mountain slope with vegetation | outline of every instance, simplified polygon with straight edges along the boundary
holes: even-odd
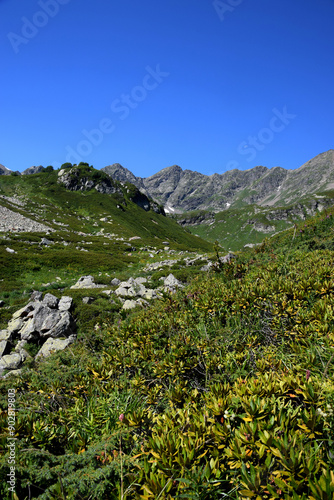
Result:
[[[16,465],[18,498],[119,499],[149,499],[201,498],[316,500],[331,499],[334,493],[334,283],[333,279],[334,249],[334,212],[332,208],[264,242],[259,247],[236,254],[236,258],[222,264],[217,245],[211,257],[215,263],[208,274],[195,270],[187,276],[188,286],[175,294],[166,294],[147,309],[126,314],[106,314],[96,328],[83,327],[79,341],[44,361],[27,363],[18,379],[13,376],[1,381],[1,445],[7,449],[7,390],[15,387],[18,410],[16,418]],[[6,487],[8,451],[1,459],[1,498],[9,498]],[[164,216],[141,210],[157,221]],[[97,227],[85,220],[86,231]],[[61,189],[61,200],[71,201]],[[105,241],[93,240],[96,248]],[[92,204],[99,205],[91,192]],[[70,192],[71,197],[83,193]],[[54,183],[55,192],[61,188]]]

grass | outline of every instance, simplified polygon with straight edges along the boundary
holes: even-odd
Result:
[[[7,391],[15,387],[18,411],[16,417],[16,493],[19,499],[158,499],[191,498],[208,499],[329,499],[334,495],[334,334],[334,285],[333,278],[334,248],[334,212],[332,208],[272,238],[266,238],[258,247],[241,252],[228,264],[213,266],[212,272],[203,274],[199,265],[186,266],[187,253],[177,254],[183,243],[168,238],[176,254],[161,253],[148,257],[151,245],[144,239],[123,242],[90,235],[86,238],[88,253],[75,250],[78,235],[61,231],[49,235],[56,243],[48,248],[32,245],[26,253],[30,267],[24,275],[24,240],[39,241],[40,235],[5,235],[0,252],[8,260],[2,264],[7,311],[13,311],[19,302],[25,303],[30,287],[51,281],[49,287],[55,295],[69,294],[73,297],[79,329],[78,341],[43,361],[27,360],[20,376],[1,380],[0,404],[1,446],[7,449]],[[151,286],[158,286],[160,277],[169,273],[169,269],[146,273],[142,270],[148,262],[178,258],[171,272],[189,285],[175,294],[165,294],[145,310],[125,313],[117,299],[113,303],[99,290],[68,290],[80,274],[94,274],[97,281],[107,283],[112,277],[151,276]],[[6,485],[8,451],[0,458],[1,498],[10,499]],[[1,250],[10,243],[18,254],[7,256]],[[26,295],[17,294],[15,287],[20,282],[26,289]],[[81,300],[88,294],[96,300],[85,306]],[[153,238],[152,247],[163,248],[162,240]],[[60,245],[61,237],[67,238],[68,246]],[[129,232],[132,222],[130,216],[125,224]],[[137,251],[130,251],[129,244],[137,246]],[[19,272],[10,273],[8,267]]]

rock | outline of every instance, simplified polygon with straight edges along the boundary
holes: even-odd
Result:
[[[228,254],[224,256],[219,259],[221,263],[229,263],[234,257],[235,259],[235,254],[233,252],[229,252]]]
[[[74,334],[75,327],[73,319],[71,315],[67,310],[62,312],[56,311],[53,315],[48,317],[43,324],[41,330],[41,336],[46,338],[49,337],[56,338],[63,337],[67,337]]]
[[[48,338],[39,351],[35,357],[35,359],[37,359],[41,357],[46,357],[51,355],[51,354],[60,350],[63,350],[69,345],[75,341],[75,337],[76,336],[72,335],[66,339],[52,338]]]
[[[126,288],[121,286],[115,290],[115,294],[118,296],[127,296],[128,294],[128,288]]]
[[[157,294],[155,290],[151,289],[146,289],[145,294],[144,292],[143,298],[146,299],[151,300],[157,298]]]
[[[11,341],[13,336],[13,332],[8,331],[10,330],[5,329],[4,330],[0,330],[0,341]]]
[[[48,238],[43,237],[41,240],[40,244],[43,245],[48,246],[52,244],[54,244],[54,242],[50,240],[46,239]]]
[[[112,295],[114,292],[113,290],[103,290],[102,293],[106,294],[108,296]]]
[[[15,320],[19,318],[23,318],[27,316],[34,308],[36,303],[34,302],[29,302],[28,304],[14,313],[12,317],[12,320]]]
[[[22,369],[15,369],[17,370],[13,370],[9,372],[1,378],[5,379],[12,375],[17,376],[18,376],[22,373]]]
[[[40,329],[40,333],[44,336],[44,334],[54,328],[61,318],[61,313],[57,310],[58,311],[53,311],[49,313],[43,322]]]
[[[153,271],[165,266],[170,266],[170,267],[176,263],[177,263],[177,260],[167,260],[163,261],[157,262],[150,264],[148,264],[144,269],[145,272],[148,272]],[[153,255],[152,256],[153,258]]]
[[[123,305],[122,308],[122,309],[127,310],[133,309],[139,305],[133,300],[126,300]]]
[[[164,290],[166,291],[170,291],[174,292],[177,288],[183,288],[184,286],[182,282],[176,279],[174,275],[173,274],[169,274],[167,278],[161,278],[164,282]]]
[[[84,276],[80,277],[77,283],[70,288],[72,289],[76,289],[95,288],[104,288],[108,285],[98,285],[94,283],[94,277],[89,275],[88,276]]]
[[[140,297],[144,295],[146,291],[146,288],[141,284],[139,284],[135,283],[135,284],[131,286],[128,290],[128,296],[134,297],[139,296],[141,296]]]
[[[30,297],[32,301],[42,301],[43,297],[43,296],[42,292],[37,291],[33,291]]]
[[[43,301],[42,302],[45,306],[49,307],[52,309],[56,309],[58,305],[59,301],[59,299],[53,295],[49,293],[47,293],[44,297]]]
[[[35,327],[35,323],[34,318],[30,318],[25,324],[23,328],[20,331],[20,335],[21,339],[27,341],[32,340],[32,339],[37,337],[37,331]]]
[[[21,365],[22,361],[21,355],[18,353],[14,353],[7,355],[3,356],[0,360],[0,372],[6,370],[4,369],[9,369],[13,370],[17,368]]]
[[[201,267],[200,270],[200,271],[205,272],[209,272],[211,269],[213,265],[211,262],[209,263],[208,264]]]
[[[20,351],[22,351],[27,344],[28,342],[26,340],[22,340],[18,342],[14,350],[15,350],[15,351],[20,353]]]
[[[16,252],[12,249],[11,250],[8,246],[6,249],[6,250],[8,253],[13,254],[18,253]]]
[[[66,296],[62,296],[58,304],[58,310],[61,311],[70,311],[72,307],[73,303],[73,301],[72,297]]]
[[[114,286],[118,286],[121,282],[119,279],[115,278],[111,280],[111,285]]]
[[[0,300],[0,307],[3,307],[5,304],[6,303],[2,300]]]
[[[93,303],[96,299],[94,297],[90,297],[86,296],[88,297],[84,297],[82,300],[83,303],[88,305],[89,304]]]
[[[135,278],[134,282],[138,284],[142,284],[147,282],[147,278],[141,277],[137,277],[139,278]]]
[[[11,334],[15,334],[19,332],[23,325],[23,319],[19,318],[15,319],[10,320],[7,326],[7,331]]]
[[[1,340],[0,343],[0,357],[2,357],[6,352],[9,348],[9,343],[5,340]]]

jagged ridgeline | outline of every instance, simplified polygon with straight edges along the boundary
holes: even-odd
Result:
[[[166,168],[147,178],[138,177],[117,163],[101,169],[115,179],[132,182],[142,191],[164,206],[167,213],[175,218],[183,227],[187,227],[192,233],[212,242],[218,240],[225,249],[234,251],[242,249],[246,245],[258,244],[266,237],[286,229],[333,204],[334,192],[334,150],[330,150],[317,156],[295,170],[289,170],[279,167],[270,168],[259,166],[243,171],[236,169],[220,174],[206,175],[190,170],[184,170],[176,165]]]
[[[18,214],[17,224],[33,224],[29,232],[3,231],[0,239],[1,277],[1,329],[12,318],[20,321],[20,336],[5,340],[13,350],[26,349],[26,360],[19,374],[7,374],[0,381],[0,440],[4,452],[0,458],[0,498],[12,499],[6,484],[8,471],[8,394],[16,390],[15,449],[16,496],[21,499],[89,499],[93,500],[198,498],[202,500],[235,499],[328,500],[334,497],[334,207],[330,207],[255,247],[233,255],[223,256],[218,245],[206,254],[207,243],[186,233],[173,221],[149,207],[143,208],[132,201],[135,189],[112,181],[86,165],[68,166],[57,172],[43,172],[28,176],[5,176],[0,199],[6,217]],[[66,316],[78,326],[77,338],[68,347],[45,358],[35,355],[40,346],[23,344],[32,318],[32,308],[46,314],[46,324],[41,325],[39,338],[48,336],[48,351],[56,328],[52,322],[55,316]],[[141,293],[146,299],[143,309],[124,310],[120,298]],[[31,290],[35,289],[35,303],[26,306]],[[183,250],[182,236],[191,238],[186,242],[193,251]],[[34,224],[44,224],[50,230],[37,232]],[[78,277],[90,268],[92,276]],[[89,289],[80,288],[85,282]]]

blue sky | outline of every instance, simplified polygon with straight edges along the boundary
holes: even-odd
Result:
[[[62,163],[84,161],[98,168],[117,162],[131,170],[135,175],[146,177],[174,164],[206,174],[222,173],[233,168],[244,170],[259,165],[297,168],[316,155],[334,147],[334,101],[333,97],[334,69],[333,0],[98,0],[27,0],[23,2],[0,0],[0,56],[1,78],[0,163],[12,170],[23,170],[33,165],[53,165],[58,168]]]

